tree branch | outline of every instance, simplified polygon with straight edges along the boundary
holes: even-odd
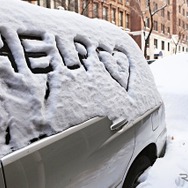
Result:
[[[164,5],[150,14],[153,16],[158,12],[165,8],[166,6],[167,8],[167,4]]]

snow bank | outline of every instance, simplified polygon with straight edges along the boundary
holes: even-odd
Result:
[[[156,188],[160,187],[175,188],[181,187],[184,188],[188,188],[188,135],[188,118],[187,114],[188,110],[188,87],[187,83],[188,77],[188,54],[182,54],[174,55],[158,60],[150,65],[152,71],[158,88],[162,96],[165,105],[166,113],[167,133],[168,135],[167,150],[164,158],[157,159],[156,163],[149,169],[144,173],[140,179],[142,183],[137,188]]]
[[[36,140],[59,132],[96,116],[107,116],[113,121],[123,118],[129,120],[133,119],[159,103],[161,99],[154,84],[152,75],[142,53],[134,41],[123,31],[119,28],[105,21],[94,19],[90,19],[72,12],[47,9],[16,0],[0,0],[0,102],[0,156],[4,155],[27,145]]]
[[[188,111],[188,87],[186,86],[186,82],[188,79],[188,55],[186,54],[179,54],[177,55],[173,55],[157,61],[154,63],[150,65],[152,71],[154,75],[157,86],[164,100],[166,108],[167,114],[166,114],[168,121],[171,125],[174,121],[181,121],[182,123],[186,123],[187,125],[188,119],[187,113]]]

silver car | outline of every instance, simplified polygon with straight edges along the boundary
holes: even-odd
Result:
[[[130,36],[119,28],[105,21],[96,19],[90,19],[72,12],[46,9],[17,0],[0,0],[0,123],[0,188],[7,188],[110,188],[114,187],[133,188],[139,184],[138,178],[144,170],[155,162],[156,158],[162,156],[165,150],[166,136],[164,105],[154,83],[153,77],[140,49]]]

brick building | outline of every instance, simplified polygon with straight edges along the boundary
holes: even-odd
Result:
[[[158,58],[159,56],[163,56],[168,55],[173,53],[172,29],[172,25],[173,21],[172,16],[172,5],[170,1],[158,0],[152,0],[151,2],[150,0],[151,13],[152,15],[155,11],[156,12],[152,18],[153,20],[153,28],[148,45],[147,46],[147,58],[149,59]],[[132,11],[131,18],[131,23],[139,23],[139,24],[131,26],[131,34],[136,41],[142,49],[144,49],[145,43],[145,39],[149,33],[150,28],[152,23],[151,22],[151,16],[149,12],[148,4],[148,1],[143,1],[138,5],[135,4],[135,1],[132,1],[131,6],[136,8],[136,12],[135,10]],[[140,10],[139,12],[137,11]],[[144,24],[145,21],[145,26]]]
[[[147,58],[150,59],[157,58],[160,56],[164,56],[178,52],[188,52],[188,1],[182,0],[117,0],[26,0],[32,3],[49,8],[56,8],[68,10],[76,12],[92,18],[97,18],[104,19],[120,27],[130,34],[135,40],[138,44],[142,50],[144,50],[145,42],[145,37],[149,34],[149,29],[152,23],[151,22],[148,5],[148,1],[150,1],[150,5],[152,12],[164,6],[166,7],[156,13],[153,17],[153,30],[150,37],[149,43],[147,46]],[[145,25],[143,24],[145,21]]]
[[[25,0],[34,4],[38,4],[38,5],[50,8],[57,8],[62,7],[66,10],[74,11],[78,13],[82,14],[91,18],[97,18],[104,19],[111,22],[124,29],[126,29],[130,28],[130,11],[129,0]]]

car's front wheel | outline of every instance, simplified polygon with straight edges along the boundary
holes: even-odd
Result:
[[[139,176],[150,166],[151,166],[151,162],[149,158],[147,156],[143,155],[144,156],[139,156],[135,161],[129,170],[129,171],[126,177],[125,181],[123,185],[123,188],[135,188],[140,182],[138,180]]]

